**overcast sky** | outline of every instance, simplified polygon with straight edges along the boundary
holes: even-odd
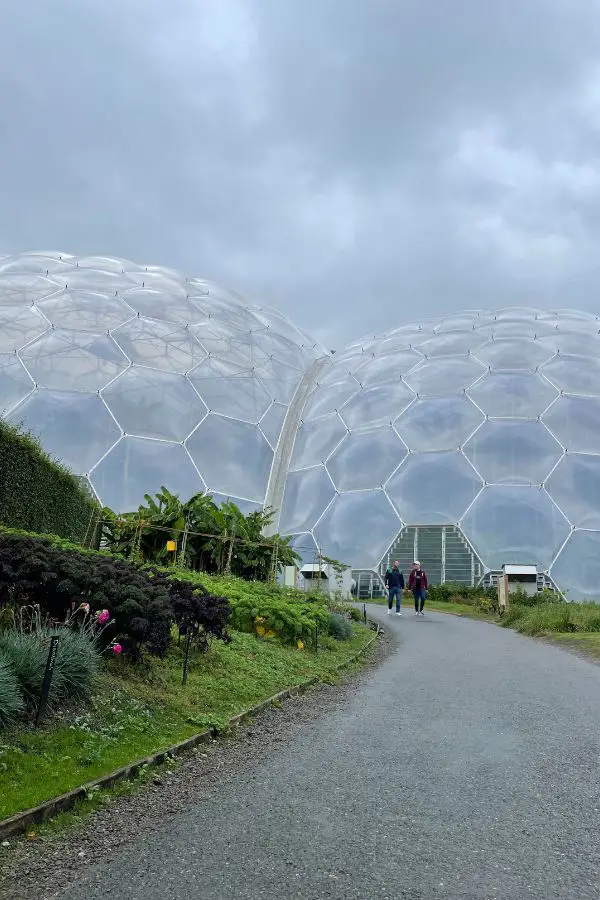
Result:
[[[20,0],[7,0],[0,6],[0,253],[43,248],[121,256],[211,277],[241,292],[249,301],[274,304],[334,349],[361,335],[445,310],[506,305],[577,306],[600,312],[600,0]]]

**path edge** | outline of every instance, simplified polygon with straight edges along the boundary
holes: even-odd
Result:
[[[230,729],[259,714],[275,703],[303,694],[323,680],[318,675],[278,692],[270,697],[230,718],[223,728],[211,727],[165,749],[158,751],[56,797],[46,801],[41,804],[0,821],[0,842],[26,831],[30,826],[41,824],[64,812],[71,810],[77,802],[87,797],[90,793],[111,788],[119,782],[132,780],[142,768],[153,767],[164,763],[167,758],[176,758],[197,747],[215,740]],[[346,660],[331,669],[330,674],[334,675],[356,662],[376,641],[381,631],[380,624],[369,618],[368,623],[376,632],[363,647]]]

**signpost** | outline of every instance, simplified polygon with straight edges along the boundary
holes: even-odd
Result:
[[[35,721],[35,727],[38,727],[42,720],[46,708],[54,670],[56,662],[59,640],[59,636],[55,635],[50,638],[50,647],[45,670]]]
[[[189,667],[189,657],[191,645],[192,637],[192,627],[188,625],[186,636],[184,663],[183,671],[182,686],[186,685],[188,675]]]
[[[508,609],[508,577],[504,572],[498,579],[498,609],[500,614],[502,614]]]

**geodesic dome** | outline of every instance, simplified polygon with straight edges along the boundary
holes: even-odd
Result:
[[[307,366],[324,351],[272,308],[248,306],[238,297],[201,278],[187,278],[177,272],[106,257],[77,257],[55,253],[31,253],[0,259],[0,415],[39,436],[44,448],[89,482],[102,503],[117,511],[133,510],[163,484],[186,499],[202,489],[212,492],[217,500],[231,496],[244,510],[263,506],[275,448],[286,411]]]
[[[392,330],[384,335],[354,343],[323,369],[303,411],[291,457],[279,527],[282,532],[296,534],[298,547],[313,543],[329,555],[364,569],[376,568],[404,526],[457,525],[487,571],[499,570],[503,564],[535,564],[573,599],[600,597],[600,321],[591,314],[567,310],[552,313],[529,309],[507,309],[495,313],[470,311]]]

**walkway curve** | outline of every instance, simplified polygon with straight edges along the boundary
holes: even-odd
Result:
[[[597,900],[600,890],[600,667],[554,647],[485,623],[432,613],[425,618],[387,616],[384,608],[372,606],[368,612],[399,635],[399,648],[361,682],[351,700],[293,741],[277,747],[248,773],[234,777],[204,802],[182,812],[171,826],[147,837],[61,895],[64,900],[96,900],[110,896],[125,900],[280,900],[291,898],[361,900],[388,898],[471,900],[525,900]]]

